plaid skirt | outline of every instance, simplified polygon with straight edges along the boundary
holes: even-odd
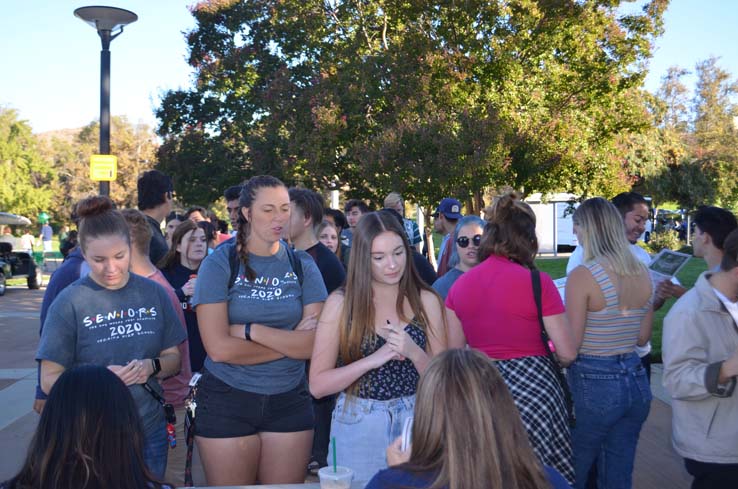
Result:
[[[570,428],[568,424],[567,411],[564,396],[550,361],[546,356],[532,356],[506,360],[496,360],[496,365],[507,385],[521,416],[522,421],[534,450],[542,464],[555,468],[570,484],[574,483],[574,475]]]

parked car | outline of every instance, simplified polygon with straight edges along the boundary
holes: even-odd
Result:
[[[18,240],[0,242],[0,296],[5,294],[8,279],[14,278],[26,278],[28,289],[39,289],[43,282],[43,276],[41,268],[37,266],[32,254],[25,250],[18,250],[14,249],[14,244]],[[31,221],[25,217],[3,212],[0,212],[0,225],[13,226],[27,226],[31,225]]]

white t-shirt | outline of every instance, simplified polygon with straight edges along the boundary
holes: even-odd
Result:
[[[578,246],[572,253],[567,263],[566,271],[567,277],[574,268],[583,264],[584,262],[583,247]],[[651,256],[642,248],[636,244],[630,244],[631,251],[636,258],[647,266],[651,263]]]
[[[738,325],[738,303],[732,301],[721,292],[717,289],[713,287],[715,293],[719,299],[725,306],[727,310],[731,315],[736,323]]]
[[[567,263],[566,272],[568,276],[574,268],[578,267],[584,263],[584,256],[583,247],[578,246],[571,255]],[[636,244],[630,244],[631,251],[636,258],[647,266],[651,263],[651,256],[642,248]],[[639,357],[643,357],[647,355],[651,352],[652,348],[650,341],[642,346],[636,345],[635,350]]]

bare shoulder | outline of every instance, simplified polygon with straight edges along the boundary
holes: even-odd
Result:
[[[321,315],[321,319],[332,319],[338,317],[342,310],[344,302],[344,297],[343,291],[336,290],[329,295],[325,302],[323,306]]]
[[[331,305],[332,307],[336,307],[336,306],[340,307],[343,303],[345,298],[344,292],[341,290],[335,290],[326,298],[325,305],[327,306]]]
[[[438,309],[443,307],[443,302],[439,295],[435,291],[431,290],[421,290],[421,294],[420,297],[424,307]]]
[[[567,278],[567,283],[572,285],[577,284],[590,284],[595,282],[594,278],[589,270],[585,266],[581,265],[573,269],[569,274]]]

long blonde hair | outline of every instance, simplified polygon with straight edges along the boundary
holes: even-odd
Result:
[[[584,263],[594,260],[604,260],[606,265],[620,276],[636,276],[646,272],[645,267],[633,254],[630,249],[630,244],[627,239],[622,216],[611,202],[601,197],[595,197],[585,201],[578,207],[573,216],[573,222],[578,228],[577,236],[584,250]]]
[[[439,295],[420,278],[414,266],[411,252],[405,232],[396,218],[385,211],[366,213],[360,220],[354,232],[345,286],[339,346],[339,354],[342,364],[347,365],[362,358],[361,348],[366,340],[376,341],[375,322],[375,310],[373,302],[371,248],[374,238],[383,232],[390,231],[401,237],[406,256],[405,269],[399,283],[399,290],[396,303],[397,314],[400,319],[407,322],[413,319],[405,317],[403,305],[407,298],[418,326],[428,335],[429,318],[421,302],[421,290],[430,291],[442,303]],[[354,391],[358,384],[358,380],[348,391]],[[442,319],[445,331],[445,311]]]
[[[438,474],[429,488],[470,489],[504,488],[509,489],[538,489],[551,487],[542,466],[534,453],[516,407],[504,381],[491,360],[483,353],[470,349],[450,349],[436,356],[421,377],[416,396],[410,459],[402,468],[412,472]]]

